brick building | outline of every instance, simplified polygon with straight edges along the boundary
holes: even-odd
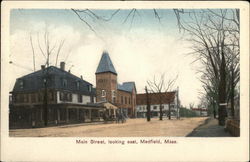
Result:
[[[76,76],[65,70],[65,63],[61,61],[60,68],[50,66],[46,68],[44,66],[39,70],[17,79],[12,92],[11,91],[9,121],[10,128],[40,127],[46,125],[54,125],[70,123],[90,122],[91,121],[100,120],[100,114],[104,109],[104,107],[91,104],[95,102],[95,90],[92,85],[92,84]]]
[[[172,91],[174,92],[155,93],[149,93],[148,95],[150,106],[151,113],[151,117],[156,117],[160,116],[160,99],[159,99],[161,96],[161,102],[162,106],[163,116],[167,116],[169,115],[169,111],[171,112],[171,116],[177,116],[178,114],[178,91]],[[146,93],[142,93],[144,94],[137,94],[136,97],[136,104],[137,102],[136,111],[136,117],[146,117],[147,109],[147,98]]]
[[[136,116],[135,115],[136,97],[136,87],[134,82],[125,82],[121,84],[117,84],[117,77],[118,75],[110,58],[108,53],[104,51],[101,58],[96,71],[96,98],[97,102],[104,101],[110,102],[111,103],[117,106],[125,113],[125,116],[132,117]]]

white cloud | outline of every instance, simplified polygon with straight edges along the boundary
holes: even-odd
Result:
[[[59,61],[62,61],[69,55],[65,65],[68,70],[72,65],[71,72],[78,76],[83,75],[83,78],[95,85],[95,72],[103,50],[108,50],[109,53],[118,74],[118,82],[132,81],[136,82],[138,92],[144,92],[144,88],[148,79],[152,79],[154,75],[159,75],[165,72],[167,76],[172,77],[179,73],[179,77],[176,84],[180,89],[180,97],[184,105],[188,105],[189,102],[197,102],[197,91],[200,87],[200,83],[195,76],[195,72],[190,65],[192,58],[184,56],[190,50],[186,47],[190,44],[186,42],[178,40],[174,37],[157,31],[140,29],[135,29],[128,33],[120,31],[119,33],[117,30],[115,34],[107,30],[101,33],[102,38],[105,38],[105,41],[100,40],[93,32],[86,33],[79,31],[68,25],[63,25],[59,26],[53,25],[47,25],[47,27],[51,37],[51,43],[60,42],[60,40],[65,39],[65,43],[62,49]],[[33,68],[32,59],[32,53],[29,38],[30,31],[32,31],[36,56],[36,69],[39,69],[41,64],[44,64],[44,59],[39,50],[37,42],[37,32],[40,32],[40,41],[42,44],[44,28],[46,27],[46,23],[41,21],[42,22],[29,22],[30,27],[26,29],[15,30],[11,36],[11,60],[15,62],[31,69]],[[31,72],[16,66],[12,66],[11,72],[13,72],[12,84],[12,88],[16,78]],[[51,59],[51,63],[55,63],[56,54],[52,54]]]

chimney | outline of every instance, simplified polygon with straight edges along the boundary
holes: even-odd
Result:
[[[41,65],[41,70],[44,70],[45,69],[45,65]]]
[[[83,79],[82,74],[81,76],[80,76],[83,81]]]
[[[65,62],[60,62],[60,68],[61,70],[65,70]]]

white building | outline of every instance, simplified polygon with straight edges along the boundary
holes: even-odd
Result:
[[[171,112],[171,116],[176,116],[180,113],[177,112],[179,111],[178,106],[178,91],[172,91],[174,92],[156,93],[152,93],[148,94],[149,101],[150,105],[151,117],[159,117],[160,115],[160,103],[161,101],[162,105],[163,116],[169,116],[169,112]],[[138,118],[142,117],[146,117],[147,109],[147,95],[145,94],[137,94],[136,99],[137,103],[136,110],[136,117]]]

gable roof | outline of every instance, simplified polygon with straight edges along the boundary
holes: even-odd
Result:
[[[73,92],[77,92],[83,94],[93,94],[95,89],[91,88],[91,91],[89,91],[88,86],[92,86],[92,84],[72,74],[71,73],[61,69],[54,66],[49,66],[51,67],[48,67],[43,70],[42,69],[37,71],[21,77],[17,79],[15,85],[13,89],[13,92],[17,92],[36,91],[44,88],[44,84],[43,80],[45,79],[47,74],[48,82],[49,83],[47,87],[50,88],[63,90],[67,90]],[[67,86],[63,86],[62,82],[63,78],[67,80]],[[20,82],[23,82],[23,88],[20,87]],[[79,87],[78,89],[76,85],[78,81],[79,83]]]
[[[150,104],[159,104],[159,98],[161,94],[162,100],[162,104],[166,104],[173,103],[176,95],[175,96],[176,92],[174,91],[172,92],[156,93],[151,93],[147,94],[149,95]],[[137,94],[136,97],[136,104],[139,105],[145,105],[147,104],[147,100],[146,93],[142,93],[144,94]]]
[[[108,52],[104,51],[103,53],[100,61],[96,71],[96,74],[101,73],[108,72],[115,73],[113,74],[117,75],[117,73],[109,56]]]
[[[130,92],[132,92],[134,88],[136,92],[136,89],[135,82],[125,82],[122,84],[118,84],[117,89],[120,90]]]

